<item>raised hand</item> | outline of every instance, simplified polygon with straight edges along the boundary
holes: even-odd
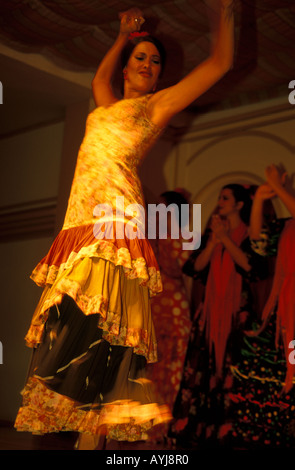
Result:
[[[270,199],[275,196],[276,196],[276,192],[275,191],[268,183],[264,183],[258,187],[255,193],[255,199],[265,200]]]
[[[228,227],[226,223],[222,220],[221,220],[220,216],[216,214],[217,215],[213,215],[211,221],[211,229],[213,233],[218,240],[216,241],[220,241],[223,237],[228,235]]]
[[[276,188],[284,185],[286,177],[286,173],[281,174],[281,173],[276,165],[272,164],[265,169],[265,173],[266,179],[269,185],[274,189]]]
[[[144,21],[143,15],[140,9],[139,9],[135,7],[121,13],[120,12],[119,17],[121,21],[120,26],[120,32],[129,34],[135,32],[139,31],[141,27],[145,20]]]

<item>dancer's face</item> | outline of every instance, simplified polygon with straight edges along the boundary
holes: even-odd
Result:
[[[227,188],[223,188],[225,189],[222,189],[218,199],[218,212],[220,216],[227,217],[232,214],[235,213],[239,213],[241,208],[243,204],[242,202],[238,202],[236,201],[231,189]]]
[[[128,91],[137,92],[140,94],[145,94],[154,90],[161,70],[161,61],[159,52],[155,45],[147,41],[140,43],[134,48],[128,61],[128,63],[125,69],[125,90]]]

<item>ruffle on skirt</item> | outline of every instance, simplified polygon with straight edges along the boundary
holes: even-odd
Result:
[[[163,290],[158,266],[152,249],[147,239],[98,239],[94,237],[93,230],[95,225],[91,224],[61,231],[54,241],[48,253],[33,271],[31,278],[40,286],[45,288],[33,317],[31,325],[25,339],[29,347],[35,347],[42,342],[44,331],[49,309],[54,305],[60,304],[64,295],[70,296],[85,315],[99,314],[98,327],[104,330],[104,337],[112,344],[133,347],[136,353],[145,356],[150,363],[157,360],[155,335],[150,313],[149,297]]]
[[[94,225],[90,224],[84,226],[76,227],[61,231],[54,241],[48,253],[40,262],[32,272],[31,277],[37,285],[43,287],[48,284],[53,284],[65,270],[72,268],[83,259],[87,257],[92,258],[101,258],[111,262],[116,266],[122,266],[124,270],[126,277],[130,279],[138,278],[141,285],[148,287],[151,296],[152,296],[162,291],[162,285],[159,268],[153,251],[149,242],[146,238],[138,238],[130,239],[126,237],[122,239],[116,239],[115,233],[112,238],[98,239],[93,235]]]
[[[15,426],[18,431],[27,431],[36,434],[64,431],[74,431],[93,434],[104,433],[112,439],[133,441],[147,438],[148,431],[154,426],[171,419],[171,414],[166,405],[157,403],[153,396],[153,387],[145,372],[146,359],[142,356],[135,354],[133,348],[112,345],[105,339],[103,330],[97,328],[98,315],[85,316],[70,297],[65,296],[59,308],[55,306],[50,309],[42,343],[34,351],[27,383],[22,393],[23,402],[16,419]]]
[[[140,284],[139,278],[131,279],[126,278],[123,267],[117,266],[110,262],[99,258],[82,258],[71,267],[61,271],[52,286],[46,286],[33,317],[29,330],[25,338],[28,347],[35,347],[43,341],[44,332],[50,308],[61,303],[65,294],[73,299],[84,315],[97,315],[97,327],[103,330],[103,337],[111,344],[132,347],[135,353],[146,357],[148,362],[157,362],[157,348],[155,331],[152,319],[150,301],[148,289]]]
[[[151,431],[154,427],[171,421],[171,413],[167,406],[154,403],[143,404],[130,400],[119,400],[100,407],[88,407],[76,402],[49,389],[39,379],[31,378],[23,393],[24,406],[20,408],[14,427],[20,432],[31,432],[36,435],[61,432],[76,432],[94,435],[105,434],[111,439],[130,442],[148,439]]]

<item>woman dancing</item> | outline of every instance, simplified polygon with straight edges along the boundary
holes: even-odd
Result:
[[[153,402],[144,373],[145,363],[157,361],[156,341],[150,306],[150,296],[158,293],[162,288],[158,266],[148,240],[141,236],[132,236],[140,224],[140,219],[134,225],[133,212],[128,213],[131,203],[143,208],[144,204],[137,168],[173,115],[185,108],[220,79],[232,67],[233,53],[233,1],[220,0],[215,2],[219,15],[218,29],[212,44],[212,51],[209,57],[176,85],[153,93],[163,67],[164,58],[160,42],[148,36],[141,37],[135,45],[123,70],[124,84],[124,99],[117,99],[112,89],[112,81],[118,61],[132,33],[139,31],[144,20],[141,11],[135,8],[121,14],[120,29],[117,39],[100,64],[93,80],[92,86],[96,109],[88,115],[85,135],[79,151],[75,173],[63,227],[46,255],[32,273],[32,279],[44,289],[25,340],[34,351],[28,379],[23,392],[23,402],[17,416],[15,425],[18,430],[42,434],[61,431],[76,431],[80,433],[78,449],[99,449],[98,436],[106,436],[111,439],[133,441],[146,439],[148,430],[155,425],[170,418],[167,409]]]

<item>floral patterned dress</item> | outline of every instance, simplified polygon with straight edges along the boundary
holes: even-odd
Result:
[[[231,369],[235,378],[230,397],[233,420],[232,437],[232,445],[247,449],[295,448],[295,391],[294,387],[295,379],[293,374],[293,386],[285,390],[288,366],[288,359],[293,349],[289,349],[286,355],[283,338],[288,332],[294,339],[294,333],[290,325],[286,332],[284,323],[278,314],[280,291],[278,299],[274,304],[266,326],[260,333],[254,336],[245,335],[242,342],[240,360],[232,363]],[[295,257],[294,244],[295,220],[278,219],[269,225],[268,230],[265,231],[265,242],[260,249],[262,255],[270,261],[275,267],[275,273],[279,265],[277,261],[278,255],[278,247],[286,243],[287,237],[291,237],[289,244],[290,249],[286,249],[287,262],[283,264],[284,274],[281,278],[286,281],[285,286],[290,288],[291,300],[287,296],[285,290],[282,296],[283,304],[285,300],[289,308],[288,313],[294,317],[285,320],[294,322],[295,302],[291,281],[294,285],[294,261]],[[262,324],[261,320],[252,325],[251,330],[257,330]],[[277,278],[274,274],[271,278],[274,286]],[[289,229],[294,229],[288,236]],[[269,294],[269,299],[273,298]]]
[[[109,436],[116,439],[133,440],[146,438],[146,431],[154,424],[167,418],[166,409],[148,399],[148,382],[144,376],[145,363],[157,361],[156,337],[151,315],[150,298],[163,289],[158,265],[151,246],[144,233],[144,205],[141,186],[137,171],[140,163],[162,130],[151,122],[145,112],[150,95],[134,99],[125,99],[107,107],[97,107],[87,118],[85,135],[81,145],[63,227],[46,255],[35,268],[31,277],[44,290],[25,339],[34,352],[28,380],[23,391],[23,403],[18,413],[15,425],[18,430],[42,434],[64,430],[97,433],[105,426]]]
[[[163,287],[163,291],[160,295],[153,297],[151,303],[154,322],[158,344],[158,362],[148,367],[148,375],[157,386],[159,392],[163,397],[165,401],[172,411],[178,391],[182,375],[184,361],[190,332],[191,324],[189,299],[183,277],[182,267],[191,252],[182,249],[182,239],[173,239],[169,237],[166,239],[158,239],[155,251],[160,268]]]

